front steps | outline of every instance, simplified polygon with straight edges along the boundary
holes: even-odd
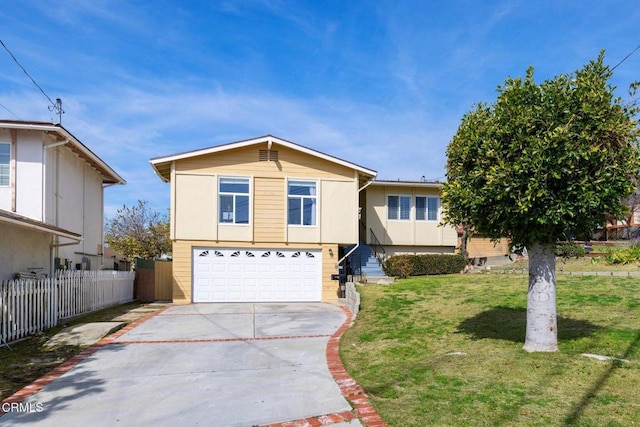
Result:
[[[385,275],[379,262],[369,245],[363,243],[349,256],[350,262],[354,271],[354,275],[360,276],[360,281],[366,283],[389,284],[394,282],[394,278]]]

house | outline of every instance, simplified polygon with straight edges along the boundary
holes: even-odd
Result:
[[[606,220],[603,228],[597,231],[592,237],[593,240],[632,240],[637,239],[640,235],[640,189],[637,189],[634,193],[627,198],[624,203],[627,208],[626,215],[620,218],[616,218],[610,215],[605,216]]]
[[[286,140],[269,135],[262,137],[150,159],[150,163],[159,177],[171,187],[171,237],[173,244],[173,303],[209,302],[274,301],[335,301],[338,297],[338,274],[343,272],[347,257],[357,248],[378,239],[389,253],[426,252],[453,253],[458,236],[453,228],[438,226],[440,218],[439,184],[412,182],[375,181],[376,171]]]
[[[371,183],[361,197],[361,204],[364,208],[364,223],[366,227],[366,242],[370,245],[380,245],[387,256],[399,254],[447,253],[454,253],[458,243],[456,230],[451,227],[441,226],[441,209],[440,192],[443,184],[437,182],[415,181],[388,181],[376,180]]]
[[[102,245],[97,247],[97,254],[101,257],[102,265],[105,269],[117,271],[127,271],[131,270],[132,266],[132,262],[127,257],[120,253],[113,250],[107,246]]]
[[[44,122],[0,120],[0,248],[0,280],[13,278],[19,271],[49,276],[57,269],[99,269],[102,264],[102,257],[96,249],[103,246],[103,195],[105,186],[126,183],[115,171],[61,125]]]

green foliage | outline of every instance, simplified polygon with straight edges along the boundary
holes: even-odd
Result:
[[[411,276],[433,275],[450,274],[459,273],[465,268],[466,264],[465,258],[461,255],[435,254],[426,254],[422,255],[397,255],[387,258],[384,263],[383,267],[387,275],[405,278]]]
[[[497,101],[491,105],[481,103],[464,116],[456,134],[447,149],[447,181],[442,192],[445,223],[456,225],[469,221],[475,230],[494,239],[507,237],[516,245],[528,246],[532,243],[553,244],[570,231],[575,235],[590,235],[597,226],[603,224],[605,213],[620,217],[625,208],[621,201],[634,191],[640,158],[637,140],[638,127],[634,117],[637,107],[624,105],[613,93],[614,89],[607,83],[613,72],[603,62],[603,52],[599,57],[571,75],[561,75],[540,84],[535,83],[531,67],[524,78],[509,78],[499,87]]]
[[[609,264],[621,264],[623,265],[635,263],[640,263],[640,244],[637,243],[627,248],[621,249],[616,250],[612,248],[608,248],[606,253],[604,257],[605,261]]]
[[[169,235],[169,221],[167,216],[151,210],[146,201],[139,200],[137,205],[130,207],[124,206],[118,210],[115,216],[106,223],[105,241],[111,249],[124,255],[130,260],[137,257],[151,259],[171,252],[171,243]]]
[[[579,258],[585,256],[586,252],[583,246],[572,242],[561,242],[556,247],[556,256],[567,258]]]

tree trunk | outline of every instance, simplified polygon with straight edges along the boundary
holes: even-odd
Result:
[[[526,335],[524,350],[531,352],[553,352],[558,350],[557,341],[557,321],[556,306],[555,255],[553,247],[537,243],[528,246],[529,266],[529,280],[527,304]]]
[[[463,228],[461,239],[461,247],[460,245],[461,255],[464,257],[465,261],[468,261],[469,255],[467,248],[468,244],[469,236],[469,224],[466,222],[462,224],[462,230]]]

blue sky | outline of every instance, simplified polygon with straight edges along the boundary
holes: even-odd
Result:
[[[218,1],[158,0],[62,0],[54,3],[37,0],[4,2],[0,11],[0,38],[50,97],[63,99],[62,124],[128,181],[128,185],[106,189],[105,210],[107,217],[123,205],[146,199],[154,210],[169,208],[169,187],[155,175],[148,162],[150,158],[271,134],[377,170],[379,179],[444,179],[445,151],[463,116],[478,101],[493,102],[497,87],[507,77],[522,76],[531,64],[539,82],[562,73],[572,73],[606,49],[605,61],[613,67],[639,45],[640,4],[634,0],[479,1],[471,0],[431,1],[338,1],[222,0]],[[45,98],[4,50],[0,50],[0,118],[57,121]],[[613,81],[624,99],[630,82],[640,79],[640,49],[615,69]]]

